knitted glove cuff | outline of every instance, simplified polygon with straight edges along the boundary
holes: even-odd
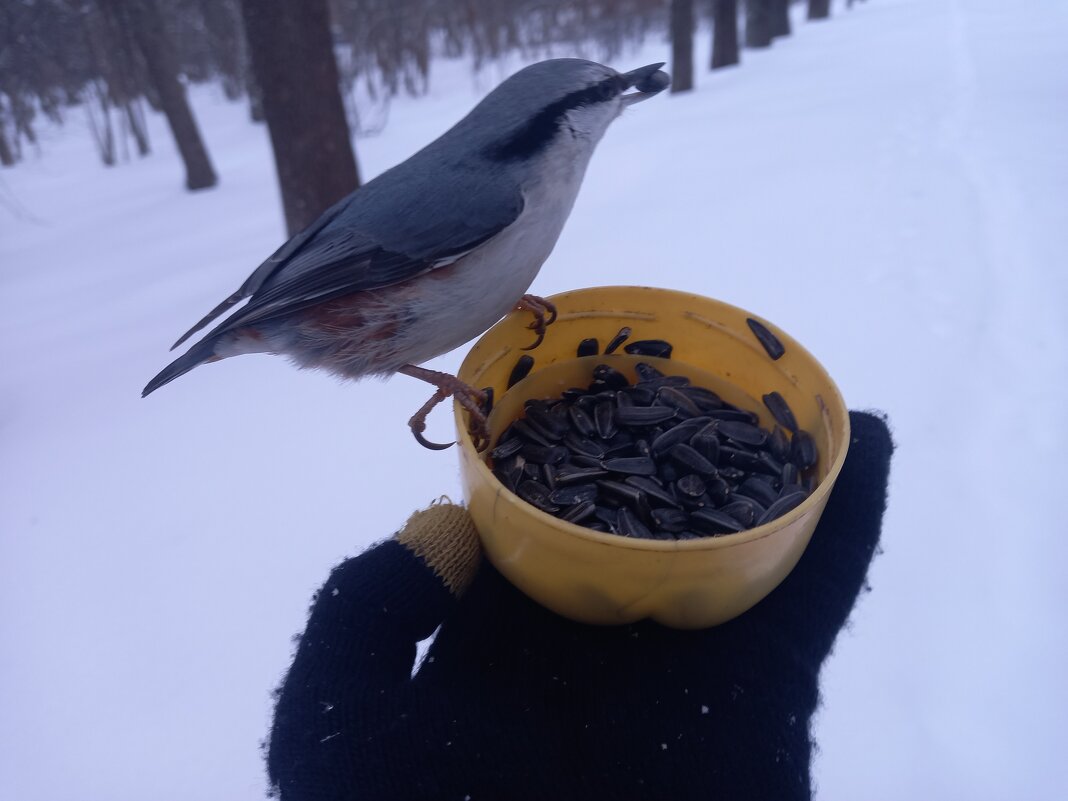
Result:
[[[396,537],[397,541],[422,560],[446,586],[455,598],[463,595],[475,576],[481,557],[481,551],[478,536],[467,510],[461,506],[443,501],[413,514]]]

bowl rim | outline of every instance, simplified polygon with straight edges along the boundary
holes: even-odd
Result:
[[[813,493],[794,509],[768,523],[735,533],[710,536],[689,540],[663,540],[626,537],[608,532],[598,532],[553,516],[524,501],[500,482],[474,448],[464,420],[464,410],[458,402],[453,401],[454,415],[462,457],[470,459],[483,479],[487,479],[495,494],[495,498],[518,508],[525,514],[532,514],[557,531],[608,546],[633,550],[668,552],[733,548],[772,536],[807,514],[828,496],[841,471],[851,442],[851,430],[848,409],[837,385],[821,362],[805,347],[776,323],[777,335],[789,351],[799,351],[812,365],[818,377],[824,379],[832,390],[831,405],[837,405],[842,411],[842,424],[837,434],[841,437],[842,446],[823,479]],[[546,297],[551,301],[597,292],[637,291],[654,295],[699,299],[766,322],[771,321],[748,310],[724,301],[690,292],[657,287],[629,285],[612,285],[574,289]],[[480,343],[513,316],[523,312],[513,311],[481,335],[462,361],[458,374],[462,376],[473,369],[472,359]],[[816,395],[824,417],[829,415],[828,402],[822,395]]]

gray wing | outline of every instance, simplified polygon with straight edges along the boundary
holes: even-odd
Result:
[[[426,169],[413,158],[364,186],[326,211],[313,225],[290,240],[258,268],[242,286],[179,340],[176,346],[244,298],[251,296],[249,303],[217,326],[208,336],[288,314],[351,293],[389,286],[452,263],[513,223],[523,209],[523,198],[517,186],[499,175],[456,170],[446,171],[452,180],[440,181],[442,170]]]
[[[266,279],[305,245],[345,209],[355,196],[353,192],[329,208],[307,228],[295,235],[280,247],[249,276],[239,289],[229,296],[184,334],[169,349],[174,350],[220,315],[257,291]]]

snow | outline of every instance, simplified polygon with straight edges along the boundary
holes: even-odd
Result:
[[[898,439],[890,509],[871,584],[824,672],[815,774],[819,798],[1054,799],[1068,782],[1059,723],[1068,705],[1064,567],[1068,546],[1058,511],[1068,434],[1065,415],[1068,195],[1068,6],[1047,0],[1022,8],[996,0],[872,0],[819,24],[797,23],[794,36],[716,76],[699,70],[697,92],[642,103],[614,125],[598,150],[565,233],[532,289],[540,294],[605,283],[652,283],[698,291],[750,309],[796,335],[828,367],[852,407],[886,409]],[[167,360],[169,343],[238,284],[282,240],[282,218],[266,131],[210,89],[198,89],[195,108],[222,182],[217,190],[189,195],[162,120],[152,118],[153,156],[108,170],[98,164],[78,114],[65,129],[42,131],[41,155],[0,174],[0,609],[0,800],[261,799],[266,789],[259,744],[269,728],[272,690],[285,670],[310,597],[336,562],[393,533],[411,512],[441,495],[461,497],[455,454],[426,453],[412,441],[404,422],[430,393],[410,378],[348,386],[261,355],[200,368],[144,401],[139,389]],[[427,98],[395,100],[383,135],[356,143],[365,177],[405,158],[462,116],[514,64],[471,77],[463,62],[437,62]],[[614,62],[624,68],[666,59],[667,47],[656,38]],[[443,410],[431,417],[430,439],[447,437],[452,417]],[[455,370],[462,350],[431,363]]]

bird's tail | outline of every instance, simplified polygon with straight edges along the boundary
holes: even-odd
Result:
[[[142,397],[146,397],[150,393],[193,369],[199,365],[219,358],[214,354],[215,344],[214,338],[199,342],[183,355],[172,362],[155,376],[145,387],[142,392]]]

